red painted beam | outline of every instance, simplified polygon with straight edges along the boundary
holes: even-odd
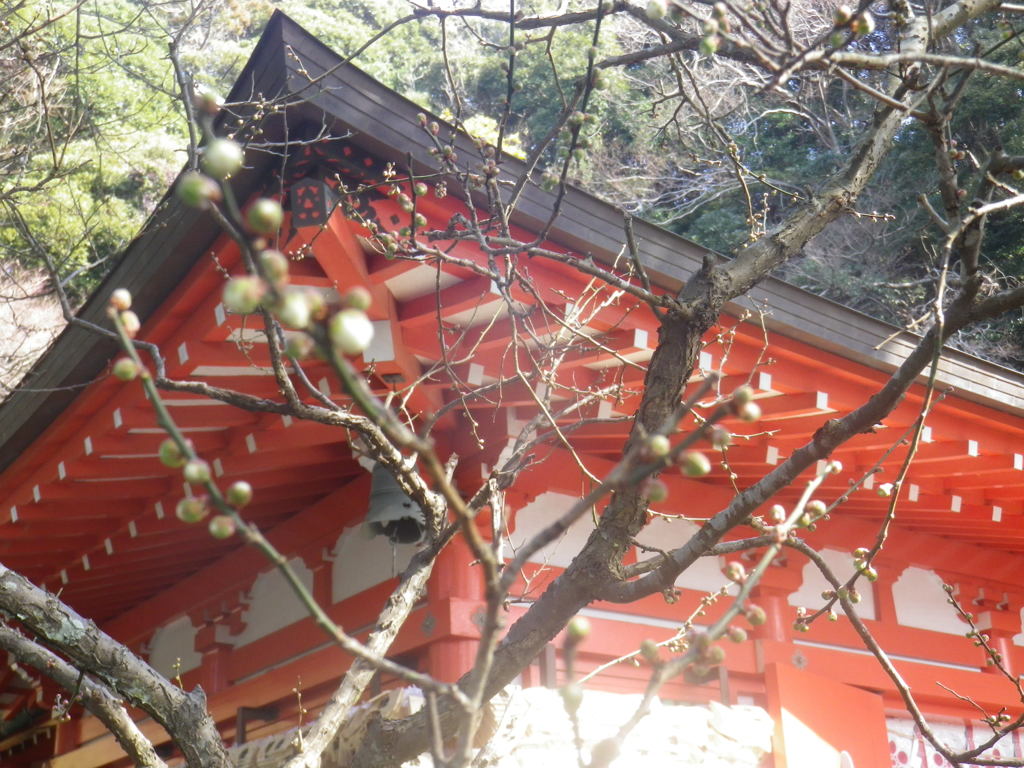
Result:
[[[104,625],[103,629],[123,642],[131,642],[144,632],[210,599],[210,584],[216,584],[225,592],[239,588],[267,565],[261,554],[250,548],[243,548],[185,579],[173,588],[139,605],[128,613]],[[368,497],[369,475],[365,474],[265,534],[282,552],[293,553],[315,542],[328,541],[339,533],[343,524],[337,508],[352,508],[355,499]]]

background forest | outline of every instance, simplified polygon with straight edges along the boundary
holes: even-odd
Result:
[[[30,0],[0,3],[0,142],[0,228],[4,337],[0,344],[0,387],[14,386],[63,323],[44,268],[50,262],[74,302],[83,301],[157,204],[184,163],[188,129],[175,78],[190,78],[200,87],[223,93],[235,77],[274,6],[265,0],[149,3],[142,0],[117,0],[56,6]],[[701,55],[686,69],[687,81],[656,59],[607,70],[605,88],[596,92],[571,172],[573,181],[624,208],[712,248],[727,252],[771,227],[852,149],[871,114],[872,100],[840,79],[794,79],[771,91],[741,88],[753,75],[734,62]],[[329,45],[399,93],[493,141],[507,101],[502,24],[454,20],[446,25],[407,23],[411,7],[401,0],[282,0],[278,6]],[[784,268],[782,277],[822,295],[900,326],[923,318],[933,295],[938,259],[922,238],[930,219],[910,188],[935,172],[930,141],[915,121],[909,121],[859,205],[859,215],[841,217]],[[521,40],[503,148],[526,153],[550,131],[591,43],[586,25],[552,29]],[[996,136],[1013,137],[1007,152],[1024,152],[1024,103],[1017,83],[1004,79],[978,79],[960,92],[961,103],[951,128],[958,149],[951,160],[967,174],[978,169],[974,149],[990,145]],[[1013,281],[1024,269],[1024,216],[1017,210],[991,217],[982,265],[993,278]],[[953,343],[978,355],[1018,368],[1024,365],[1024,321],[1017,315],[963,332]],[[1005,20],[976,23],[970,36],[955,41],[961,52],[984,51],[994,60],[1015,63],[1022,49]],[[613,17],[613,34],[604,34],[602,55],[634,55],[659,41],[627,15]],[[849,45],[872,49],[886,45],[885,25],[894,21],[883,9],[876,30]],[[809,18],[836,12],[829,0],[814,0],[800,9]],[[532,10],[556,11],[572,2],[529,3]]]

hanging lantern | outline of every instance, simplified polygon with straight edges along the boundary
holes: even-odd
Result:
[[[334,192],[324,180],[315,176],[308,176],[294,182],[290,189],[290,201],[293,227],[297,228],[321,225],[327,221],[335,205],[335,199]]]
[[[425,518],[422,510],[402,489],[390,471],[378,462],[372,472],[369,506],[366,523],[374,535],[385,535],[394,543],[414,543],[421,540],[425,529]]]

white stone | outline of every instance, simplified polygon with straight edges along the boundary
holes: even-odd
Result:
[[[722,768],[756,768],[771,749],[772,721],[762,708],[751,706],[726,706],[713,702],[709,706],[675,705],[654,700],[649,713],[628,736],[614,765],[623,767],[664,768],[699,766]],[[535,768],[539,766],[572,766],[578,764],[571,723],[557,691],[544,688],[510,689],[494,710],[499,725],[481,760],[473,764],[495,768]],[[589,761],[590,751],[594,744],[615,734],[640,703],[641,697],[586,689],[578,716],[585,760]],[[431,763],[428,755],[405,765],[425,768]]]

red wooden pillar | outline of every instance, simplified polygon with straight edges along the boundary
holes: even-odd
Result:
[[[322,546],[310,551],[301,553],[300,556],[303,562],[312,574],[312,596],[318,604],[325,608],[333,604],[332,564],[333,560]]]
[[[756,644],[755,648],[758,667],[763,671],[766,665],[773,661],[791,662],[792,648],[789,642],[794,633],[792,627],[796,616],[795,607],[789,604],[788,599],[789,595],[798,590],[802,582],[802,572],[800,568],[787,565],[773,565],[766,570],[761,579],[751,592],[751,604],[758,605],[765,611],[766,621],[763,625],[752,628],[751,635]]]
[[[875,617],[879,622],[890,623],[897,626],[898,622],[892,588],[900,576],[906,564],[893,556],[886,554],[884,550],[873,562],[881,577],[873,583],[864,578],[859,579],[856,586],[857,590],[862,593],[869,589],[873,590]]]
[[[61,755],[73,751],[81,744],[82,718],[85,710],[77,706],[71,710],[69,719],[56,724],[54,742],[54,755]]]
[[[202,660],[199,670],[199,681],[208,697],[229,687],[227,657],[233,647],[229,644],[218,639],[218,628],[220,621],[206,623],[199,628],[195,637],[195,650],[202,655]]]
[[[474,558],[468,546],[461,536],[456,536],[437,559],[428,588],[429,613],[437,638],[428,647],[428,672],[442,681],[454,682],[473,666],[477,649],[479,632],[474,623],[475,617],[481,614],[484,601],[484,589],[479,565],[473,565]]]
[[[1011,675],[1015,675],[1016,666],[1014,662],[1015,647],[1013,641],[1013,636],[1021,629],[1018,611],[996,611],[990,610],[979,614],[975,622],[979,630],[988,636],[990,645],[1002,658],[1003,665]],[[986,663],[986,671],[1001,674],[996,666]]]

